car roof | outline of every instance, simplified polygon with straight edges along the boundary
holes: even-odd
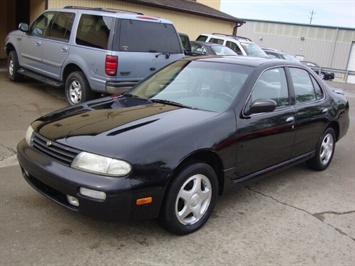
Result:
[[[234,57],[226,56],[203,56],[199,57],[187,57],[181,60],[194,61],[212,62],[221,63],[225,63],[232,64],[249,66],[253,67],[257,67],[263,65],[266,67],[279,66],[292,66],[303,67],[301,64],[281,59],[275,59],[255,57],[243,56]]]
[[[146,15],[132,11],[116,9],[103,8],[95,7],[96,8],[77,6],[66,6],[63,8],[52,8],[45,10],[47,11],[66,12],[71,12],[69,11],[80,13],[96,15],[107,16],[119,18],[131,19],[142,20],[153,22],[157,22],[171,24],[173,23],[169,20],[157,17]]]
[[[237,36],[231,35],[220,33],[210,33],[212,34],[205,33],[201,33],[200,36],[205,36],[221,38],[228,40],[233,40],[237,41],[248,42],[252,43],[254,42],[250,39],[246,37],[241,36]]]
[[[210,46],[224,46],[224,45],[213,43],[208,42],[194,41],[189,42],[192,44],[196,44]]]

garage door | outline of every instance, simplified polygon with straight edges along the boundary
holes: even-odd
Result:
[[[350,51],[350,56],[347,68],[348,71],[354,71],[355,73],[355,42],[353,42],[352,44],[351,53]],[[347,79],[347,82],[350,83],[355,84],[355,75],[349,75]]]

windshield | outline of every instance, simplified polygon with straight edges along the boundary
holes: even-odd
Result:
[[[268,58],[267,54],[257,45],[255,43],[249,42],[240,42],[241,46],[242,45],[248,56],[259,57]]]
[[[289,61],[294,62],[300,63],[299,60],[298,61],[295,57],[291,56],[293,55],[283,54],[284,58]]]
[[[159,71],[126,93],[125,95],[145,99],[151,101],[180,106],[185,108],[198,109],[216,112],[222,112],[228,108],[231,104],[250,73],[254,69],[251,67],[233,64],[229,64],[220,62],[196,61],[187,61],[181,60],[170,65]]]
[[[232,50],[226,46],[220,45],[211,45],[211,49],[215,52],[216,55],[232,55],[237,56],[237,53],[236,53]]]

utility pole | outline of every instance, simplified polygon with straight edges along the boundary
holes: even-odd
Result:
[[[313,9],[310,13],[311,17],[310,15],[310,24],[312,24],[313,16],[316,14]]]

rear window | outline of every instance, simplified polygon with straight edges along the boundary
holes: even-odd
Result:
[[[206,42],[207,38],[207,36],[201,35],[196,39],[196,41],[205,42]]]
[[[120,34],[119,38],[115,40],[114,50],[133,52],[143,52],[176,53],[182,53],[182,51],[180,43],[180,39],[173,25],[169,24],[160,23],[135,20],[121,20],[120,27]]]

